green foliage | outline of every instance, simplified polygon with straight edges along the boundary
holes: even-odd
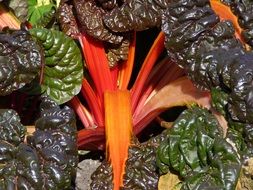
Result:
[[[194,107],[183,112],[175,122],[172,128],[167,131],[167,139],[165,139],[158,149],[157,156],[157,163],[160,170],[163,173],[169,170],[177,173],[183,179],[183,183],[181,189],[194,190],[198,190],[210,188],[219,189],[233,190],[237,183],[241,167],[241,163],[237,153],[233,146],[224,139],[222,131],[216,118],[205,109],[202,109],[198,107]]]
[[[28,0],[28,21],[32,24],[36,24],[39,19],[46,13],[49,12],[56,7],[56,1],[50,0]]]
[[[224,91],[219,88],[212,88],[211,91],[211,95],[212,101],[211,103],[213,108],[214,106],[215,110],[222,114],[224,116],[226,116],[226,111],[227,113],[226,107],[228,103],[228,94],[224,92]]]
[[[78,94],[80,90],[83,77],[83,71],[82,58],[80,50],[74,40],[67,36],[63,33],[59,31],[54,30],[50,30],[43,28],[35,28],[30,30],[30,33],[40,41],[44,49],[45,60],[44,77],[42,87],[42,91],[44,91],[54,100],[59,104],[62,104],[70,100],[74,95]]]
[[[49,28],[53,29],[53,28],[52,24],[53,25],[56,18],[55,17],[56,10],[54,9],[52,9],[42,15],[40,18],[41,19],[38,19],[36,23],[33,27],[34,28]]]

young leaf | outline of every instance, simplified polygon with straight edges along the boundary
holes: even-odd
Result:
[[[65,103],[69,100],[75,95],[79,93],[81,86],[83,75],[82,58],[81,53],[76,43],[70,38],[60,31],[50,30],[43,28],[35,28],[30,30],[30,33],[39,40],[42,44],[44,48],[45,56],[45,68],[44,79],[42,85],[42,90],[45,90],[48,95],[59,104]]]
[[[28,0],[28,19],[31,24],[36,24],[36,22],[44,15],[42,14],[49,12],[54,6],[55,8],[55,2],[54,4],[52,0]]]

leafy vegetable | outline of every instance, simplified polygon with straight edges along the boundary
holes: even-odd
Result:
[[[24,142],[24,136],[26,129],[20,122],[20,120],[16,112],[12,110],[1,110],[0,113],[1,126],[0,143],[0,189],[6,189],[13,190],[17,189],[34,190],[65,189],[70,189],[71,185],[71,179],[75,174],[75,169],[78,162],[76,142],[76,135],[75,120],[74,113],[69,108],[65,107],[61,109],[54,103],[50,100],[44,98],[42,106],[42,114],[36,123],[36,130],[33,135],[28,137],[26,145]]]
[[[220,89],[216,88],[212,88],[211,91],[212,107],[216,109],[215,110],[222,114],[224,116],[226,116],[227,110],[228,98],[228,94],[223,91]]]
[[[109,64],[111,68],[115,66],[121,61],[126,61],[128,58],[128,54],[129,50],[130,40],[126,38],[123,41],[122,39],[122,43],[116,45],[108,43],[104,44],[106,45],[107,54],[107,58],[109,62]]]
[[[252,124],[238,122],[233,120],[228,113],[228,104],[227,106],[228,101],[228,97],[227,93],[226,93],[220,89],[212,89],[211,93],[212,95],[212,104],[214,108],[218,111],[223,114],[223,115],[226,119],[228,124],[228,127],[226,135],[226,139],[233,143],[233,144],[236,149],[242,160],[245,160],[253,156],[253,146],[252,142],[253,138],[252,127],[253,129]]]
[[[55,8],[56,4],[55,1],[51,0],[28,0],[28,19],[32,24],[36,24],[37,22],[43,15],[44,14],[48,12],[52,9]]]
[[[179,63],[183,67],[187,70],[189,77],[194,81],[196,85],[204,89],[219,88],[223,91],[228,94],[228,112],[233,119],[242,122],[253,123],[253,115],[252,92],[253,68],[251,63],[253,59],[253,55],[252,51],[248,52],[242,43],[235,36],[235,31],[232,22],[227,20],[223,21],[219,21],[219,17],[215,13],[210,6],[210,1],[204,1],[191,3],[190,1],[186,3],[173,3],[169,5],[164,17],[163,24],[163,29],[166,34],[166,45],[169,55]],[[183,12],[174,12],[176,6],[178,10],[183,10]]]
[[[42,15],[37,21],[36,24],[33,25],[34,28],[52,28],[52,30],[54,26],[53,26],[55,19],[56,11],[53,9],[50,10]]]
[[[1,75],[0,80],[0,95],[5,95],[9,94],[13,91],[19,89],[25,85],[25,84],[29,83],[38,75],[40,70],[42,66],[42,61],[41,48],[38,44],[32,37],[24,27],[20,30],[6,30],[0,33],[0,71]]]
[[[116,44],[120,43],[123,39],[123,38],[122,34],[118,33],[114,33],[109,30],[104,25],[102,18],[106,11],[102,9],[103,8],[97,6],[95,1],[93,0],[73,0],[76,12],[78,16],[78,19],[81,24],[81,31],[86,33],[91,36],[102,41],[105,41]]]
[[[182,177],[183,181],[181,189],[206,189],[211,188],[231,190],[235,188],[240,173],[241,163],[236,151],[224,138],[218,122],[213,115],[210,114],[206,109],[202,109],[198,107],[193,107],[183,112],[174,123],[172,128],[167,130],[167,138],[163,141],[158,149],[157,156],[158,165],[163,173],[168,171],[165,170],[166,164],[168,169],[177,173]]]
[[[102,18],[106,26],[110,29],[115,32],[124,32],[134,30],[138,31],[147,29],[152,27],[159,26],[160,26],[161,23],[162,11],[164,9],[168,6],[169,2],[164,0],[160,1],[152,0],[147,1],[145,0],[131,0],[129,1],[125,1],[124,4],[119,7],[116,7],[111,11],[105,14],[106,15]]]
[[[41,43],[44,48],[45,58],[45,71],[44,80],[42,84],[42,90],[46,92],[49,96],[59,104],[66,102],[71,99],[74,95],[78,94],[80,90],[83,77],[82,57],[79,49],[77,45],[74,40],[68,37],[63,33],[59,31],[54,30],[50,30],[43,28],[34,28],[29,31],[31,35],[37,38]]]
[[[253,129],[252,124],[242,123],[231,120],[228,121],[229,127],[227,134],[227,138],[231,139],[238,151],[238,153],[244,161],[248,159],[249,157],[253,157]]]
[[[67,35],[73,37],[73,38],[78,36],[79,32],[80,33],[78,28],[76,19],[75,18],[74,14],[72,10],[72,6],[66,3],[62,2],[61,2],[59,7],[58,10],[58,18],[61,28],[62,31]]]
[[[252,5],[252,1],[248,0],[241,1],[223,0],[221,0],[221,2],[231,7],[231,9],[238,19],[238,22],[243,29],[241,33],[245,42],[252,46],[253,46],[253,33],[252,26],[253,22],[252,17],[253,6]]]
[[[16,146],[22,142],[24,141],[25,133],[26,135],[26,130],[24,126],[20,123],[20,119],[17,113],[13,110],[0,109],[0,137],[1,141],[5,141],[10,143]]]

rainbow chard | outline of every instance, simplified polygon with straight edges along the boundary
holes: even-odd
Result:
[[[113,176],[114,190],[118,190],[123,184],[123,177],[126,160],[128,156],[128,149],[132,135],[138,135],[155,118],[165,110],[173,106],[188,105],[194,103],[207,107],[210,105],[210,101],[209,93],[197,90],[189,79],[183,77],[184,71],[177,66],[170,58],[165,57],[160,61],[158,61],[164,51],[164,42],[165,36],[163,32],[159,33],[146,58],[143,63],[139,73],[132,87],[130,87],[129,83],[132,72],[135,59],[136,35],[132,33],[127,60],[110,68],[106,53],[105,42],[98,41],[83,31],[81,33],[79,29],[72,30],[61,25],[70,35],[79,41],[85,61],[84,63],[88,70],[89,77],[85,78],[80,77],[78,80],[82,80],[82,86],[80,96],[76,96],[68,102],[76,112],[83,124],[84,128],[78,131],[78,144],[79,148],[88,149],[104,149],[106,143],[107,153],[107,157],[110,161],[113,169]],[[45,32],[46,29],[31,29],[31,34],[37,37],[44,47],[46,60],[45,65],[49,64],[48,66],[52,73],[60,67],[61,67],[63,62],[58,63],[58,58],[50,57],[51,53],[55,53],[55,49],[59,44],[58,40],[53,40],[51,49],[47,49],[47,40],[45,34],[53,36],[58,32]],[[77,27],[74,17],[70,17],[69,23],[74,27]],[[63,16],[59,12],[60,17],[64,20]],[[54,81],[59,87],[58,81]],[[70,10],[66,7],[65,11]],[[73,90],[72,85],[69,89]],[[48,73],[50,78],[50,71]]]
[[[78,38],[81,45],[92,82],[87,79],[83,80],[81,92],[86,101],[88,106],[84,105],[77,96],[72,99],[70,103],[83,123],[84,129],[79,130],[78,135],[78,144],[79,148],[90,149],[104,149],[104,140],[106,140],[107,156],[112,164],[113,172],[114,190],[118,189],[123,184],[122,177],[124,173],[124,167],[127,156],[127,152],[132,134],[137,135],[155,118],[162,112],[167,109],[174,106],[187,105],[194,103],[209,107],[209,93],[198,91],[190,81],[186,77],[178,78],[184,75],[182,70],[166,57],[160,62],[155,65],[158,58],[164,50],[164,34],[161,32],[157,37],[144,62],[137,78],[132,88],[128,90],[128,85],[133,68],[135,51],[135,36],[131,41],[129,53],[127,61],[110,69],[103,44],[97,41],[85,34],[80,34]]]

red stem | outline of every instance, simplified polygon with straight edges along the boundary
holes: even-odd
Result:
[[[94,150],[104,150],[105,148],[105,129],[103,128],[98,128],[94,129],[83,129],[78,131],[78,143],[77,141],[78,147],[79,149]]]
[[[76,96],[72,98],[69,102],[71,106],[77,114],[85,128],[94,128],[96,126],[93,120],[91,115],[87,109],[83,106],[77,96]]]
[[[95,93],[91,87],[86,79],[84,79],[82,83],[82,87],[81,92],[88,104],[91,111],[92,112],[96,122],[99,127],[103,126],[104,122],[104,111],[102,109],[101,103],[98,98],[97,98]]]
[[[147,56],[144,61],[144,62],[140,71],[133,87],[131,90],[132,96],[132,110],[135,110],[137,106],[142,91],[146,80],[147,80],[148,76],[152,69],[157,59],[164,49],[164,41],[165,37],[163,32],[160,32],[154,43],[151,48]]]
[[[160,80],[164,77],[166,77],[165,74],[171,67],[171,65],[169,62],[169,58],[167,57],[164,59],[158,64],[153,68],[143,88],[141,97],[140,98],[138,102],[138,104],[135,110],[134,115],[139,112],[139,111],[145,103],[150,94],[153,90],[156,90],[156,87]]]

